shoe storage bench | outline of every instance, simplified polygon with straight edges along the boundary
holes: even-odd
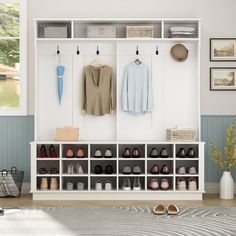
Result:
[[[165,199],[200,200],[204,191],[204,144],[200,139],[200,53],[201,23],[199,19],[154,19],[35,19],[35,138],[31,145],[31,191],[35,200],[90,200],[107,199],[114,200],[131,199],[147,200]],[[116,102],[115,113],[101,116],[94,116],[86,114],[82,111],[82,77],[84,68],[94,62],[99,60],[113,69]],[[147,66],[152,82],[152,94],[153,106],[152,111],[139,115],[135,115],[123,112],[121,104],[122,86],[126,66],[138,59]],[[196,141],[182,142],[166,141],[166,130],[177,126],[197,130],[197,136]],[[79,128],[80,142],[55,142],[56,128],[62,128],[67,126]],[[177,44],[182,44],[188,52],[187,59],[183,62],[178,62],[172,58],[170,51]],[[60,104],[58,97],[58,66],[63,66],[65,70],[63,76],[63,96]],[[170,33],[172,27],[183,29],[187,27],[193,29],[191,34],[184,33],[176,36],[175,32]],[[83,158],[67,157],[68,150],[75,156],[80,152],[85,154]],[[141,27],[146,33],[137,36],[137,26]],[[194,155],[186,155],[194,151]],[[99,38],[99,32],[104,36]],[[113,157],[108,157],[111,151]],[[108,29],[108,36],[104,33]],[[98,157],[101,152],[103,157]]]
[[[32,186],[33,196],[35,200],[46,199],[55,199],[55,194],[57,199],[82,199],[84,200],[91,199],[95,200],[100,199],[154,199],[201,199],[204,191],[202,187],[204,182],[204,159],[202,158],[204,150],[204,144],[200,142],[189,143],[169,142],[149,142],[145,143],[137,142],[132,143],[124,142],[117,143],[115,142],[74,142],[70,143],[46,142],[31,143],[34,157],[32,161],[33,167],[36,171],[36,177],[32,171]],[[58,156],[54,157],[39,157],[41,145],[45,145],[48,155],[50,145],[54,146]],[[196,169],[196,174],[178,174],[178,167],[190,168],[190,166]],[[70,163],[75,166],[79,163],[83,169],[83,173],[78,173],[75,169],[74,173],[68,172],[68,167]],[[180,149],[184,149],[186,153],[191,147],[194,151],[194,156],[190,157],[185,156],[177,157]],[[188,189],[188,181],[193,177],[197,182],[197,189],[193,191]],[[178,189],[178,179],[183,177],[186,181],[186,190]],[[57,178],[58,184],[58,190],[50,186],[51,178]],[[158,189],[153,189],[150,185],[151,179],[157,179],[159,185]],[[161,181],[167,178],[169,185],[168,189],[163,190],[161,187]],[[75,154],[73,158],[66,157],[66,149],[71,148]],[[140,157],[132,157],[132,151],[135,147],[139,150]],[[84,157],[76,157],[77,150],[81,148],[84,150]],[[113,172],[108,174],[104,172],[107,165],[112,165]],[[94,173],[95,165],[100,165],[103,170],[101,173]],[[139,180],[141,189],[133,188],[135,178]],[[42,190],[42,178],[47,178],[47,188]],[[151,170],[154,165],[158,166],[160,171],[152,174]],[[168,173],[161,173],[161,169],[163,165],[167,165],[168,169]],[[131,152],[131,157],[124,157],[124,152],[128,148]],[[139,166],[141,172],[133,174],[134,166]],[[94,157],[96,150],[101,150],[102,157]],[[50,169],[54,167],[60,171],[56,174],[51,174]],[[111,189],[105,191],[105,182],[111,183]],[[124,166],[129,166],[132,171],[128,173],[124,173]],[[105,150],[110,150],[112,155],[108,157],[104,157]],[[67,190],[67,182],[73,183],[73,189]],[[161,152],[164,148],[167,152],[168,156],[161,157]],[[130,185],[128,190],[124,184],[126,179],[129,179]],[[84,188],[79,190],[77,187],[78,182],[83,184]],[[41,174],[39,169],[45,167],[47,173]],[[101,189],[96,189],[96,182],[101,183]],[[158,156],[151,155],[154,148],[157,152]]]

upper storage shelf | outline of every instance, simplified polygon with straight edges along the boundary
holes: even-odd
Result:
[[[184,40],[188,41],[191,40],[198,40],[200,37],[199,33],[200,31],[200,19],[182,19],[184,20],[176,19],[101,19],[63,19],[53,20],[42,19],[36,20],[37,38],[39,40],[112,40],[116,41],[125,40]]]

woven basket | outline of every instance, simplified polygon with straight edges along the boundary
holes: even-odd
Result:
[[[126,26],[126,38],[153,38],[153,26]]]
[[[166,129],[167,139],[167,140],[174,141],[197,141],[197,131],[196,129],[184,128],[178,129],[180,128],[173,128],[171,129]]]

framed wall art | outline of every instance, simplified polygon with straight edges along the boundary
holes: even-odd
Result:
[[[236,91],[236,67],[211,67],[210,70],[210,90],[213,91]]]
[[[210,41],[210,61],[236,61],[236,38],[211,38]]]

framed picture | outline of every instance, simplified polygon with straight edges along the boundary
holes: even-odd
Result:
[[[215,91],[236,91],[236,67],[214,67],[210,68],[210,90]]]
[[[210,41],[210,61],[236,61],[236,38],[211,38]]]

